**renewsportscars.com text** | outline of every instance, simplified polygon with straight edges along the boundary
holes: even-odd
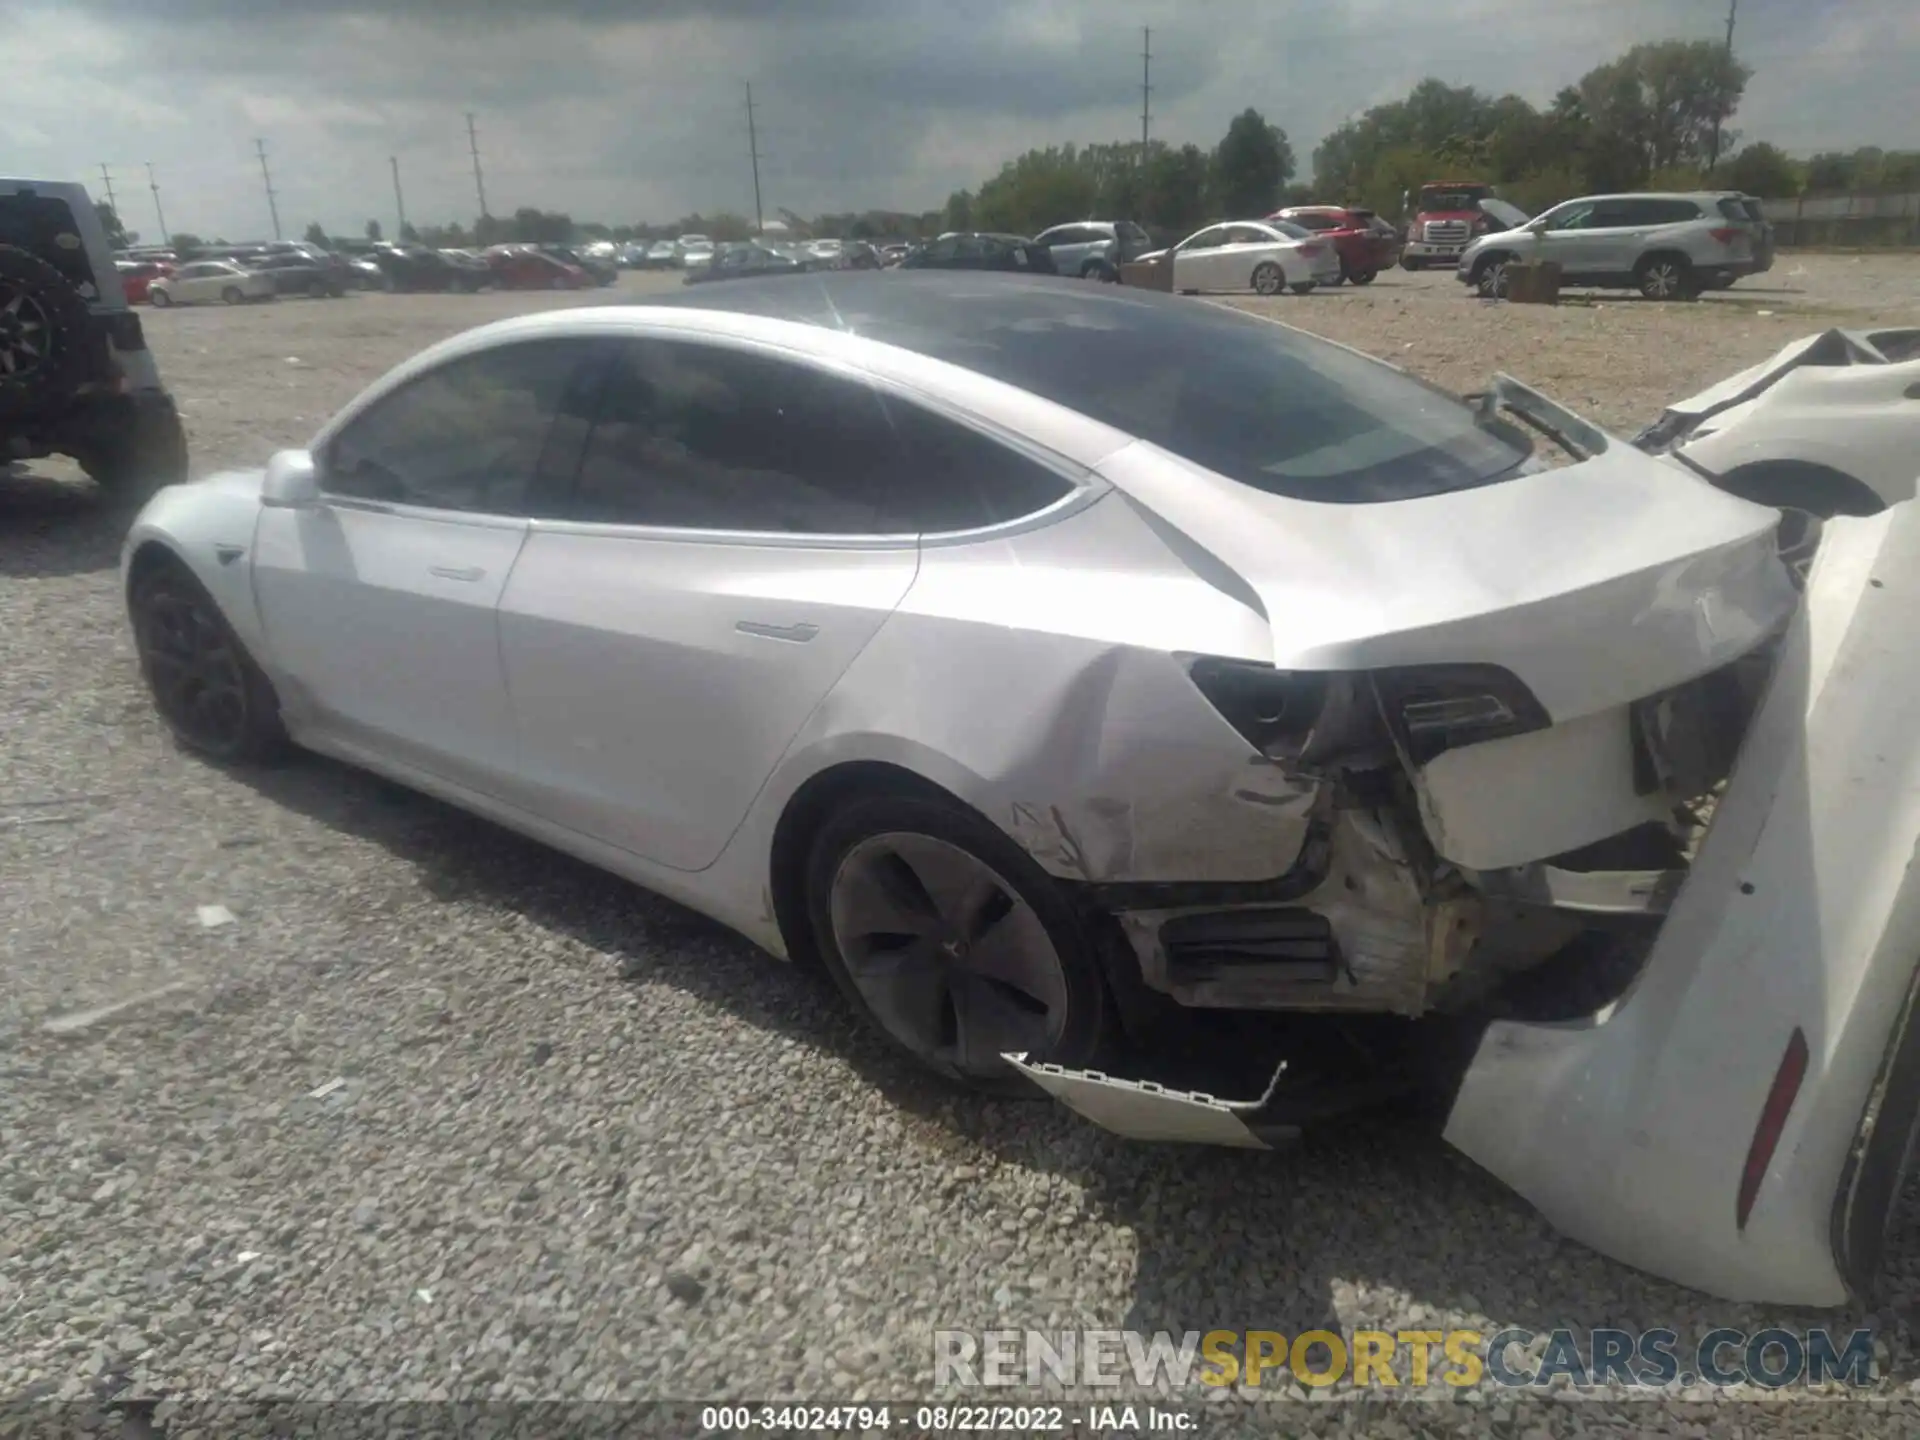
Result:
[[[934,1332],[934,1383],[942,1388],[1076,1386],[1087,1388],[1286,1385],[1389,1388],[1562,1387],[1584,1388],[1754,1385],[1769,1389],[1842,1385],[1861,1389],[1873,1384],[1873,1331],[1715,1329],[1689,1341],[1671,1329],[1557,1329],[1547,1332],[1513,1328],[1490,1333],[1470,1330],[1308,1331],[1290,1336],[1274,1331],[1140,1332],[1119,1330]]]

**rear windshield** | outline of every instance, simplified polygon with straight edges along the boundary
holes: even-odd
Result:
[[[736,297],[740,307],[807,319],[902,346],[1003,380],[1139,437],[1242,483],[1276,495],[1332,503],[1385,502],[1469,488],[1512,476],[1531,454],[1525,436],[1510,426],[1484,423],[1461,401],[1397,370],[1289,327],[1216,304],[1098,288],[925,272],[872,277],[869,285],[830,284],[782,293],[762,290]]]

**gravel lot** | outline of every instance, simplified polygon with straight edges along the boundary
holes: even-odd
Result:
[[[1556,1237],[1525,1205],[1409,1123],[1393,1118],[1295,1154],[1172,1153],[1125,1146],[1049,1106],[960,1099],[919,1080],[790,970],[676,907],[486,825],[317,759],[265,774],[226,774],[176,752],[137,685],[112,568],[118,540],[88,489],[51,463],[0,480],[0,684],[8,726],[0,807],[0,893],[6,896],[0,1039],[0,1394],[354,1397],[929,1397],[935,1327],[1200,1329],[1670,1327],[1683,1335],[1819,1319],[1715,1303],[1612,1264]],[[1629,433],[1675,398],[1825,323],[1920,322],[1920,260],[1787,255],[1772,275],[1696,306],[1659,306],[1616,294],[1552,309],[1480,304],[1444,274],[1388,274],[1372,287],[1250,304],[1464,389],[1502,368]],[[147,331],[188,418],[197,470],[257,462],[296,442],[386,367],[468,324],[599,296],[380,297],[147,314]],[[1854,1433],[1889,1418],[1817,1403],[1541,1405],[1481,1392],[1449,1406],[1313,1405],[1319,1426],[1390,1435],[1446,1427],[1517,1434],[1629,1428],[1677,1433]],[[1892,1244],[1886,1306],[1839,1320],[1879,1327],[1894,1395],[1920,1385],[1908,1319],[1920,1297],[1920,1230],[1910,1196]],[[1295,1428],[1310,1412],[1227,1395],[1202,1434]],[[133,1000],[68,1036],[44,1031],[47,1018]],[[203,926],[203,905],[226,906],[233,923]],[[672,282],[630,275],[622,295]]]

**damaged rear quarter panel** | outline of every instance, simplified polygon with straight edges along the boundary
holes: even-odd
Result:
[[[1124,497],[1112,495],[1050,526],[1013,537],[926,547],[914,587],[796,739],[769,796],[779,805],[811,775],[845,760],[888,760],[942,785],[1012,834],[1051,875],[1087,882],[1268,880],[1286,873],[1305,844],[1319,784],[1286,775],[1228,726],[1192,683],[1181,655],[1197,653],[1262,660],[1272,655],[1270,631],[1262,616],[1182,563]]]

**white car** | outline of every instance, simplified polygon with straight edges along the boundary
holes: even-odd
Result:
[[[661,240],[655,242],[645,250],[646,263],[651,267],[670,267],[679,264],[679,251],[674,241]]]
[[[844,248],[842,240],[830,238],[822,238],[807,242],[804,248],[815,258],[830,261],[837,261],[843,253]]]
[[[714,242],[706,235],[690,234],[679,237],[674,243],[679,265],[685,268],[696,268],[710,264],[716,249]]]
[[[1155,251],[1139,257],[1140,261],[1155,261],[1172,255],[1174,290],[1185,294],[1250,290],[1263,295],[1275,295],[1286,289],[1303,296],[1321,284],[1336,284],[1340,275],[1339,255],[1331,243],[1317,238],[1303,227],[1273,220],[1213,225],[1195,233],[1167,251]]]
[[[1123,1134],[1260,1145],[1391,1095],[1452,1095],[1448,1136],[1575,1234],[1631,1262],[1737,1298],[1833,1304],[1864,1277],[1901,1176],[1920,1086],[1880,1082],[1920,1060],[1912,987],[1920,952],[1920,797],[1911,778],[1920,673],[1907,630],[1920,590],[1917,507],[1830,525],[1803,598],[1775,546],[1779,517],[1608,435],[1510,379],[1472,406],[1350,349],[1228,308],[1046,278],[903,271],[735,282],[658,303],[527,315],[444,341],[374,383],[297,452],[160,493],[131,526],[122,562],[137,651],[159,713],[184,744],[227,763],[263,759],[291,740],[489,817],[705,912],[774,953],[824,968],[867,1022],[933,1071],[987,1088],[1037,1084]],[[1109,1077],[1106,1057],[1226,1012],[1247,1024],[1205,1057],[1275,1079],[1247,1106]]]
[[[272,275],[225,260],[201,260],[179,266],[171,275],[155,279],[148,290],[150,303],[160,309],[174,304],[221,303],[233,304],[275,299],[276,285]]]
[[[1766,360],[1672,406],[1636,442],[1653,453],[1671,453],[1727,490],[1760,503],[1823,517],[1868,514],[1915,497],[1920,438],[1920,327],[1871,331],[1830,330],[1794,341]]]

